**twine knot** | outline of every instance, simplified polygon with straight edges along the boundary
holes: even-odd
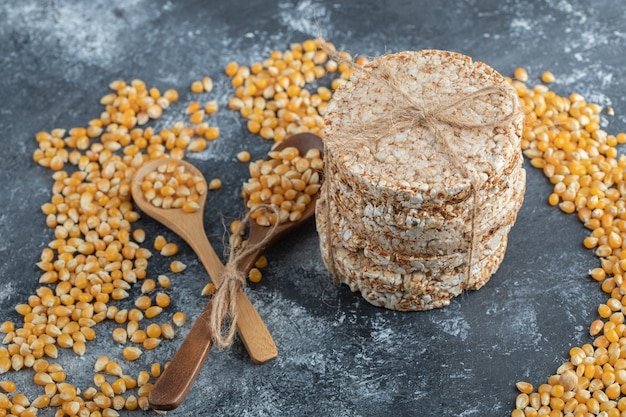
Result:
[[[278,220],[278,208],[272,205],[259,205],[249,211],[239,225],[236,231],[229,236],[229,258],[222,272],[221,282],[211,300],[212,306],[209,320],[209,326],[215,346],[221,350],[229,348],[233,343],[239,314],[237,302],[238,294],[246,287],[246,277],[241,268],[244,261],[250,256],[257,253],[261,249],[266,246],[278,225],[278,221],[269,228],[263,239],[257,242],[250,242],[245,245],[238,245],[236,241],[238,236],[242,234],[253,213],[259,210],[269,210],[275,213]],[[224,330],[224,324],[229,317],[228,327]]]

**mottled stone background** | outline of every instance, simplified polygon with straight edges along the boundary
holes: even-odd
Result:
[[[0,201],[0,310],[3,319],[19,320],[13,309],[37,288],[39,254],[53,236],[39,208],[51,195],[51,172],[32,162],[36,131],[83,126],[102,111],[98,101],[113,80],[139,78],[161,89],[176,88],[182,97],[155,126],[165,126],[184,117],[184,103],[194,98],[188,89],[191,82],[209,74],[215,81],[214,97],[222,108],[210,121],[220,127],[222,136],[205,151],[189,157],[209,178],[221,177],[224,187],[211,195],[206,216],[206,229],[219,254],[223,252],[224,224],[243,213],[238,189],[248,173],[234,156],[241,150],[251,150],[254,159],[263,157],[271,144],[246,132],[244,120],[225,106],[233,91],[222,69],[229,60],[245,64],[264,59],[270,52],[317,35],[315,19],[328,39],[351,54],[374,56],[387,52],[433,48],[459,51],[487,63],[507,76],[518,66],[526,66],[534,83],[545,69],[553,71],[558,81],[552,86],[559,94],[581,93],[590,101],[615,107],[616,116],[604,120],[609,134],[625,129],[626,102],[623,72],[626,49],[626,3],[612,1],[556,0],[372,1],[169,1],[127,0],[65,1],[0,1]],[[321,262],[313,223],[267,253],[270,262],[262,282],[247,290],[274,337],[280,351],[279,358],[262,366],[252,364],[239,340],[228,352],[212,352],[186,402],[170,415],[259,416],[507,416],[513,406],[518,379],[542,384],[566,358],[570,347],[592,341],[587,330],[605,296],[587,274],[599,261],[580,244],[586,233],[578,220],[546,205],[551,186],[541,173],[528,166],[528,188],[518,221],[511,234],[509,250],[499,271],[481,291],[463,294],[442,310],[417,313],[400,313],[373,307],[345,287],[334,287]],[[195,256],[181,240],[146,217],[138,223],[153,237],[160,233],[181,245],[179,258],[190,265],[184,273],[173,277],[171,313],[181,309],[193,320],[206,300],[199,296],[207,277]],[[122,348],[110,339],[111,323],[101,323],[85,357],[77,359],[70,349],[60,356],[73,383],[85,389],[91,382],[94,358],[104,353],[119,359]],[[188,322],[175,340],[166,342],[131,365],[124,365],[128,374],[169,359],[190,327]],[[40,393],[29,370],[0,376],[15,381],[32,399]],[[153,257],[148,271],[153,276],[167,271],[165,259]]]

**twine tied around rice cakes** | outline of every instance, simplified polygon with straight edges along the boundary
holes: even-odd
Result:
[[[221,350],[229,348],[233,343],[239,312],[237,301],[238,294],[246,285],[246,276],[240,269],[241,263],[260,248],[264,247],[268,243],[279,224],[278,220],[268,228],[268,232],[261,241],[252,244],[238,245],[235,239],[242,234],[247,223],[251,221],[253,213],[259,210],[270,210],[278,216],[278,209],[272,205],[263,204],[255,207],[249,211],[239,225],[236,231],[229,236],[229,258],[223,270],[220,284],[211,300],[212,306],[208,320],[209,327],[213,341],[217,348]],[[227,329],[223,328],[228,316],[229,320]]]
[[[403,84],[394,73],[387,61],[379,59],[372,65],[365,67],[360,66],[340,54],[326,42],[320,34],[318,41],[321,49],[333,59],[347,66],[354,71],[379,81],[396,97],[392,102],[393,108],[379,119],[347,128],[342,134],[371,150],[370,145],[377,147],[381,138],[425,126],[432,131],[435,139],[434,143],[450,162],[457,168],[459,173],[470,181],[470,196],[472,200],[472,206],[467,258],[467,270],[464,284],[466,288],[470,281],[474,255],[475,223],[478,203],[477,194],[482,184],[478,174],[468,169],[462,162],[459,152],[443,132],[443,127],[462,129],[479,129],[500,127],[513,122],[520,116],[518,97],[513,89],[505,85],[491,85],[449,100],[444,100],[438,104],[426,105],[420,102],[403,88]],[[492,94],[510,102],[510,112],[484,119],[480,123],[466,120],[453,111]],[[327,204],[327,236],[332,236],[332,224],[330,217],[330,204]],[[330,249],[331,272],[333,276],[337,277],[334,254]]]

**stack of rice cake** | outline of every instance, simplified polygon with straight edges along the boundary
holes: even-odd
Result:
[[[514,118],[495,127],[461,128],[440,123],[435,127],[418,124],[409,129],[394,129],[394,118],[403,99],[372,73],[385,64],[405,91],[428,109],[467,95],[488,86],[502,86],[505,91],[477,97],[445,112],[467,123],[482,124],[504,119],[515,109],[513,101],[518,99],[501,75],[488,66],[463,55],[446,51],[426,50],[388,55],[373,60],[364,70],[354,72],[348,84],[335,92],[326,116],[325,143],[325,178],[316,210],[316,218],[322,256],[326,266],[336,278],[373,304],[396,310],[425,310],[444,306],[465,289],[480,289],[498,268],[505,254],[508,234],[522,204],[525,187],[525,175],[519,143],[523,116],[516,113]],[[364,127],[381,125],[390,126],[371,136]]]

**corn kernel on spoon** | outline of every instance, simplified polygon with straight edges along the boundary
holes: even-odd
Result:
[[[203,220],[204,205],[206,200],[206,192],[200,192],[196,210],[190,213],[180,208],[167,208],[157,207],[146,197],[142,184],[148,175],[164,164],[174,162],[201,180],[200,186],[206,190],[206,181],[198,169],[186,161],[169,159],[162,159],[147,162],[134,175],[131,186],[131,192],[136,205],[146,214],[163,224],[183,238],[197,254],[215,286],[219,287],[224,266],[212,247],[204,231]],[[185,398],[197,376],[211,348],[212,340],[208,318],[212,307],[209,301],[178,350],[150,393],[149,402],[154,409],[169,410],[176,408]],[[237,321],[237,329],[241,339],[251,358],[256,363],[263,363],[275,358],[278,354],[276,346],[262,319],[244,292],[240,291],[238,295],[237,304],[239,308],[239,317]]]
[[[263,252],[272,244],[313,217],[315,213],[315,203],[319,196],[319,191],[311,196],[311,200],[305,207],[301,217],[296,221],[287,221],[274,228],[259,225],[253,220],[250,221],[248,240],[248,245],[252,244],[256,244],[263,241],[269,233],[272,233],[271,237],[265,241],[266,244],[259,246],[257,250],[251,253],[244,259],[240,262],[240,271],[247,275]],[[276,146],[273,150],[279,151],[289,147],[296,147],[301,155],[305,155],[311,149],[318,149],[323,156],[323,141],[318,135],[307,132],[292,135]],[[247,198],[244,198],[245,202],[247,206]]]

